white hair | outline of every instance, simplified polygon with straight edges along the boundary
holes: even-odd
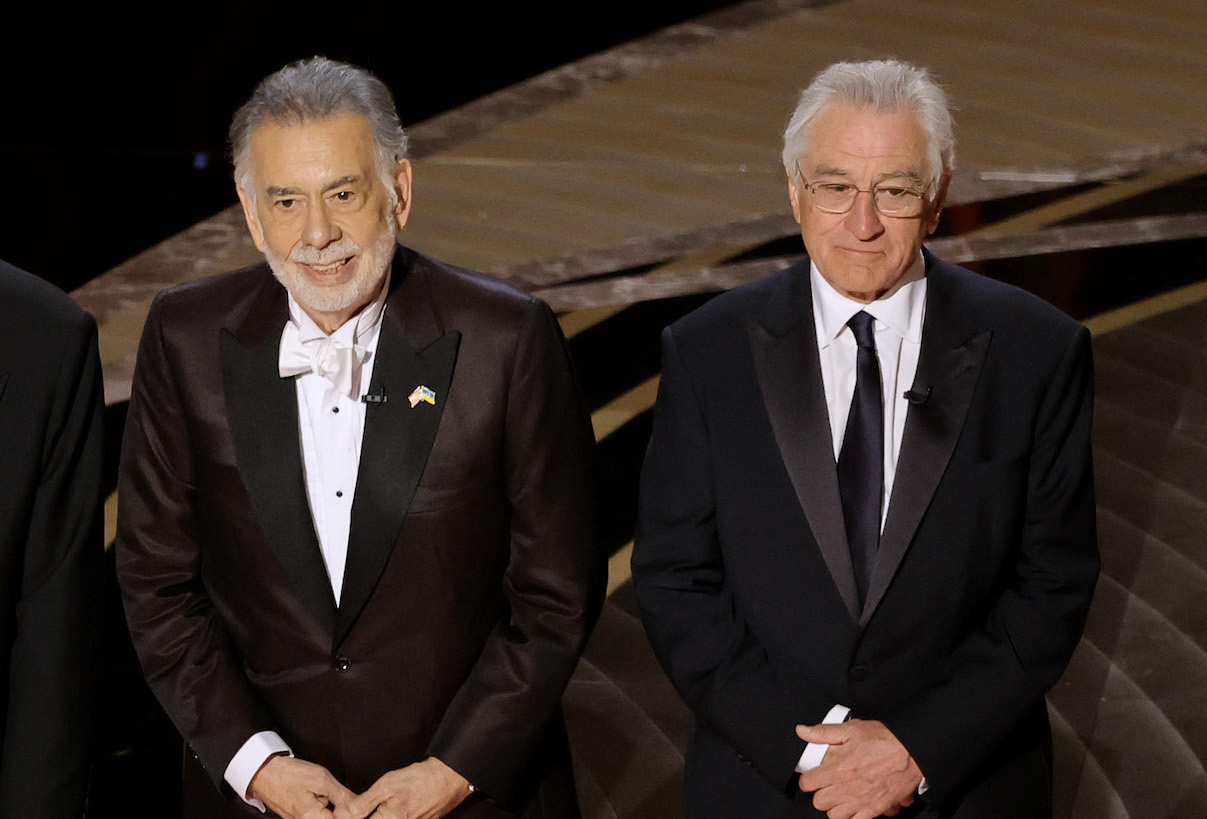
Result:
[[[798,159],[807,151],[809,126],[830,102],[841,102],[883,113],[911,110],[927,138],[927,154],[931,189],[937,188],[943,176],[954,170],[954,130],[950,106],[945,92],[930,76],[927,69],[895,60],[836,63],[820,72],[803,92],[784,133],[783,164],[789,177],[796,177]]]

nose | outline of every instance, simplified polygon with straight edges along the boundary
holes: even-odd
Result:
[[[851,208],[847,213],[844,220],[845,227],[861,241],[869,241],[877,237],[884,232],[884,225],[874,203],[871,191],[859,191]]]
[[[306,219],[303,229],[303,240],[307,245],[320,249],[341,238],[339,227],[332,219],[325,202],[321,201],[307,209]]]

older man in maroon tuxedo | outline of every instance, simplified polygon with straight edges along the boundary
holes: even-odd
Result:
[[[251,815],[265,806],[281,816],[365,816],[564,817],[578,814],[559,700],[602,600],[602,562],[594,541],[591,479],[592,435],[555,319],[543,303],[483,275],[451,267],[395,244],[411,208],[412,170],[391,96],[381,81],[361,69],[319,58],[286,67],[262,82],[231,125],[238,191],[249,229],[267,262],[168,291],[155,301],[144,332],[129,413],[120,485],[119,568],[131,632],[149,682],[192,750],[186,773],[186,811],[200,816]],[[198,776],[198,761],[218,790]]]

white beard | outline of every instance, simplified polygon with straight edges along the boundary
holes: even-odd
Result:
[[[267,244],[264,249],[265,258],[276,278],[306,311],[321,313],[338,313],[363,307],[377,295],[392,261],[396,245],[396,232],[384,228],[366,251],[348,236],[321,249],[299,243],[291,250],[288,260],[277,256]],[[314,283],[298,268],[298,264],[326,265],[357,254],[355,276],[342,284],[325,286]]]

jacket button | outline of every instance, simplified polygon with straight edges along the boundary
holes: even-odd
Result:
[[[855,682],[861,682],[866,680],[869,674],[869,670],[867,666],[863,665],[856,665],[851,668],[850,673],[850,679]]]
[[[348,658],[341,656],[337,656],[335,659],[333,664],[335,669],[341,672],[345,672],[349,670],[351,666],[351,662]]]

